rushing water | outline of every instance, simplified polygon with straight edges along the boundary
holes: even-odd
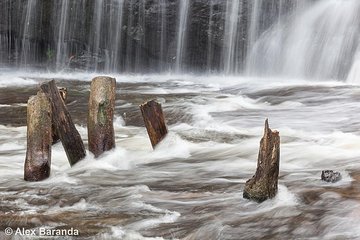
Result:
[[[12,239],[4,234],[7,227],[39,230],[44,227],[51,229],[74,228],[80,231],[80,239],[182,239],[187,240],[222,239],[360,239],[360,124],[358,116],[360,95],[360,1],[356,0],[178,0],[115,0],[71,1],[5,0],[0,3],[0,239]],[[116,148],[96,160],[91,154],[71,168],[60,143],[53,146],[50,178],[37,184],[23,181],[23,171],[26,149],[26,105],[28,98],[36,93],[41,82],[54,78],[59,86],[67,87],[69,91],[67,106],[82,137],[87,145],[86,123],[90,81],[96,74],[87,72],[79,73],[79,69],[90,71],[122,72],[110,75],[117,78],[116,122]],[[266,117],[270,122],[270,128],[280,131],[281,149],[279,191],[275,198],[260,204],[242,198],[244,184],[255,172],[259,145]],[[163,104],[170,134],[153,152],[137,105],[154,98]],[[334,185],[320,181],[321,170],[338,170],[344,177]],[[197,72],[202,75],[184,74],[190,71]],[[139,75],[151,72],[156,74]]]
[[[338,82],[312,82],[294,79],[246,78],[242,77],[150,75],[146,76],[114,75],[117,79],[116,122],[116,149],[95,160],[90,154],[82,161],[71,169],[61,144],[53,145],[51,175],[49,179],[38,183],[28,183],[23,180],[23,169],[26,147],[26,102],[29,96],[35,93],[39,83],[51,77],[57,79],[58,85],[68,87],[69,92],[68,107],[83,139],[87,142],[86,125],[87,103],[89,92],[89,80],[95,75],[83,74],[49,74],[9,72],[3,70],[0,76],[0,229],[22,227],[29,229],[42,227],[57,228],[76,228],[81,232],[81,239],[297,239],[359,239],[360,197],[359,157],[360,153],[360,124],[356,113],[360,107],[360,87]],[[270,127],[279,131],[281,138],[281,150],[279,192],[276,198],[260,204],[243,199],[242,194],[245,182],[255,172],[258,148],[265,118],[270,118]],[[153,152],[137,106],[142,102],[155,97],[162,103],[169,127],[170,133],[163,143]],[[343,179],[334,185],[320,181],[320,172],[325,169],[333,169],[341,172]],[[1,240],[5,235],[0,233]]]

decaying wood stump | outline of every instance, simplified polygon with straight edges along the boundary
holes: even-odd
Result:
[[[80,135],[76,128],[66,107],[57,88],[54,80],[50,81],[50,82],[42,84],[40,87],[50,100],[52,108],[52,116],[56,131],[59,136],[68,158],[69,162],[71,166],[75,164],[86,156],[86,153],[84,145]]]
[[[158,143],[164,139],[168,132],[163,113],[161,105],[154,100],[145,103],[141,105],[140,106],[140,107],[146,128],[153,148],[155,148]]]
[[[53,123],[52,125],[52,144],[54,144],[60,141],[60,138],[56,131],[55,125]],[[58,87],[59,92],[62,100],[63,100],[64,104],[66,103],[67,93],[67,88],[62,87]]]
[[[115,147],[115,141],[113,121],[114,115],[115,104],[116,86],[116,79],[109,77],[97,77],[92,80],[91,87],[89,102],[88,125],[88,136],[89,150],[97,157],[104,152],[109,150]]]
[[[243,197],[249,199],[259,202],[262,202],[270,198],[274,198],[277,193],[278,187],[279,163],[280,159],[280,137],[278,131],[272,131],[269,127],[268,120],[266,120],[265,125],[264,135],[262,139],[261,139],[256,172],[254,176],[246,182],[244,190]]]
[[[46,95],[41,91],[39,91],[36,96],[32,96],[28,101],[27,110],[27,148],[24,169],[24,179],[27,181],[40,181],[48,178],[50,174],[51,162],[52,126],[52,116],[51,105]]]

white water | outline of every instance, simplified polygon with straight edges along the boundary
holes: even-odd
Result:
[[[360,44],[359,44],[356,55],[355,55],[351,69],[347,78],[347,82],[351,84],[360,84]]]
[[[66,48],[65,36],[68,22],[69,6],[69,0],[65,0],[61,2],[61,8],[60,23],[58,37],[58,43],[56,53],[56,67],[57,71],[61,71],[60,70],[65,68],[64,63],[68,60],[69,56],[65,56],[68,51]]]
[[[166,33],[167,25],[167,11],[166,6],[167,8],[166,0],[161,0],[159,2],[161,10],[161,16],[160,20],[161,24],[161,28],[160,47],[160,63],[161,65],[160,70],[162,71],[166,71],[167,69],[166,58],[167,60],[167,52],[166,47],[167,43],[167,31]]]
[[[99,239],[300,239],[360,239],[358,184],[359,186],[360,127],[358,115],[360,90],[359,28],[359,1],[347,0],[294,1],[291,11],[284,9],[286,0],[267,11],[275,21],[270,27],[265,27],[261,8],[270,2],[257,0],[252,4],[248,46],[247,72],[257,77],[234,76],[166,74],[140,75],[112,74],[117,80],[117,93],[115,130],[117,148],[96,159],[90,154],[71,169],[61,144],[55,144],[52,153],[52,170],[50,178],[40,183],[23,182],[23,167],[26,149],[26,101],[36,90],[40,82],[53,78],[69,89],[69,109],[83,140],[87,144],[86,116],[89,81],[99,73],[63,72],[30,72],[1,69],[0,78],[0,240],[5,236],[1,231],[8,226],[29,228],[65,226],[79,228],[81,233]],[[113,12],[109,15],[111,29],[116,29],[113,34],[105,31],[106,41],[109,46],[105,55],[106,70],[116,70],[121,44],[126,42],[125,68],[139,72],[143,57],[140,48],[147,40],[143,34],[145,30],[145,0],[135,7],[134,0],[128,6],[130,14],[126,20],[131,27],[123,29],[124,1],[114,0]],[[242,192],[246,181],[255,172],[259,143],[266,117],[270,122],[270,127],[281,132],[281,150],[279,190],[277,197],[260,204],[243,199]],[[238,31],[241,26],[243,1],[233,0],[227,2],[222,60],[225,73],[238,73],[241,36]],[[162,103],[170,131],[168,137],[153,151],[142,123],[137,105],[155,97]],[[177,28],[175,64],[177,71],[184,69],[189,21],[190,1],[181,1]],[[59,67],[67,55],[67,24],[73,16],[64,9],[74,7],[65,0],[61,5],[56,62]],[[96,1],[92,29],[98,33],[91,37],[91,53],[100,54],[103,50],[99,36],[106,19],[104,1]],[[167,37],[164,31],[168,24],[166,5],[161,0],[161,35],[156,39],[160,42],[163,59],[168,57],[164,48]],[[343,177],[340,182],[333,184],[321,182],[319,173],[326,169],[339,170]],[[27,45],[28,38],[23,37],[23,64],[33,57]],[[24,21],[33,22],[32,14],[36,1],[29,1]],[[211,72],[213,46],[209,45],[206,65]],[[209,18],[209,42],[213,40],[212,22]],[[30,25],[24,29],[24,37],[33,30]]]
[[[22,126],[5,125],[7,115],[13,113],[20,117],[16,101],[4,96],[13,96],[15,80],[26,79],[30,84],[19,89],[35,88],[42,79],[52,77],[66,79],[60,84],[69,87],[70,109],[83,139],[87,143],[86,124],[86,95],[92,75],[82,73],[56,74],[7,72],[3,70],[0,76],[1,95],[0,100],[1,121],[0,128],[0,192],[2,200],[1,207],[10,211],[7,215],[1,215],[0,223],[28,227],[35,221],[37,226],[59,226],[65,222],[70,226],[80,228],[82,232],[88,232],[94,227],[92,219],[103,227],[95,231],[98,238],[139,239],[249,239],[273,236],[279,239],[309,238],[326,239],[356,239],[360,237],[357,210],[360,206],[356,192],[350,187],[357,185],[349,174],[360,168],[360,136],[358,118],[354,112],[360,105],[356,101],[360,88],[338,82],[315,83],[299,79],[279,79],[235,77],[176,75],[112,75],[117,78],[118,94],[115,127],[117,148],[96,160],[90,153],[83,161],[71,168],[60,143],[53,146],[51,178],[39,183],[27,183],[22,180],[26,145],[25,115]],[[259,204],[241,198],[245,181],[255,172],[257,154],[265,118],[269,118],[270,127],[279,131],[281,138],[281,154],[279,192],[276,198]],[[169,123],[170,135],[153,152],[145,129],[130,119],[130,113],[138,111],[137,105],[155,95],[162,104]],[[322,169],[333,169],[341,172],[343,179],[334,185],[319,181]],[[81,82],[72,83],[71,79],[77,79]]]
[[[186,53],[184,52],[186,48],[186,37],[188,20],[189,2],[189,0],[184,0],[179,2],[180,5],[179,10],[180,10],[179,15],[178,31],[177,42],[176,58],[175,69],[176,72],[179,73],[182,71],[183,57]]]
[[[33,53],[37,51],[35,50],[31,44],[31,40],[30,38],[31,34],[33,34],[36,17],[35,11],[37,6],[37,0],[29,0],[27,3],[26,14],[23,16],[25,17],[23,31],[23,37],[21,43],[20,64],[21,66],[26,68],[29,63],[34,60],[32,57],[37,56]]]
[[[237,55],[236,54],[237,50],[236,41],[238,38],[238,24],[241,24],[240,20],[242,15],[238,13],[241,12],[242,6],[242,1],[238,0],[231,0],[233,1],[228,1],[226,6],[228,15],[225,24],[225,30],[224,43],[225,41],[224,47],[225,49],[223,58],[224,58],[224,74],[236,73],[238,72],[236,68],[237,68],[238,61],[235,59]],[[235,64],[235,69],[233,68]]]
[[[359,29],[358,25],[360,20],[360,2],[356,0],[350,0],[346,1],[338,0],[321,0],[304,9],[302,5],[296,5],[300,9],[293,12],[297,14],[288,16],[286,21],[281,21],[266,32],[259,38],[253,48],[250,57],[250,72],[258,74],[269,75],[282,75],[292,77],[320,79],[333,79],[346,78],[350,69],[354,53],[359,44]]]

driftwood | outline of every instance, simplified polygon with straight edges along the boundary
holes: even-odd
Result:
[[[89,151],[93,153],[96,158],[104,152],[109,150],[115,147],[115,140],[113,122],[115,105],[116,85],[116,81],[114,78],[106,77],[97,77],[92,80],[91,87],[89,102],[88,125],[88,137]]]
[[[50,100],[52,107],[52,116],[56,131],[59,136],[68,158],[69,162],[71,166],[75,164],[86,156],[86,153],[84,145],[80,135],[76,128],[66,107],[57,88],[54,80],[50,81],[41,85],[42,90],[47,96]]]
[[[40,181],[48,178],[50,174],[51,162],[52,127],[51,105],[47,97],[43,92],[39,91],[36,96],[32,96],[28,101],[27,110],[27,148],[24,169],[24,179],[27,181]]]
[[[55,125],[53,123],[52,125],[52,144],[54,144],[60,141],[60,138],[56,131]],[[67,93],[67,89],[63,87],[58,87],[59,92],[62,100],[63,100],[64,104],[66,103]]]
[[[278,131],[272,131],[269,127],[268,120],[266,120],[265,125],[264,135],[262,139],[261,139],[256,172],[254,176],[246,182],[244,190],[243,197],[249,199],[259,202],[262,202],[270,198],[274,198],[277,193],[278,187],[279,163],[280,159],[280,137]]]
[[[153,148],[155,148],[157,144],[163,140],[167,134],[168,132],[165,121],[161,105],[154,100],[145,103],[141,105],[140,106],[140,107],[146,128]]]

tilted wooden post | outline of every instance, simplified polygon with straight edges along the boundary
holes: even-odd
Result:
[[[40,181],[49,178],[51,166],[51,155],[52,133],[52,116],[51,105],[47,97],[43,92],[39,91],[36,96],[32,96],[28,101],[27,110],[27,146],[26,157],[24,167],[24,179],[27,181]]]
[[[246,182],[244,190],[243,197],[249,199],[259,202],[262,202],[270,198],[274,198],[277,193],[278,187],[279,163],[280,159],[280,137],[278,131],[272,131],[269,127],[268,120],[266,120],[265,125],[264,135],[262,139],[261,139],[256,172],[254,176]]]
[[[86,153],[84,145],[80,135],[76,128],[66,107],[60,95],[58,88],[57,88],[54,80],[50,81],[50,82],[42,84],[40,87],[50,100],[52,108],[52,112],[53,122],[55,126],[56,131],[59,136],[68,158],[69,162],[71,166],[75,164],[86,156]]]
[[[150,101],[145,103],[141,105],[140,106],[140,107],[146,128],[153,148],[155,148],[157,144],[163,140],[167,134],[168,132],[166,125],[165,120],[162,109],[161,104],[157,103],[154,99]]]
[[[54,144],[58,142],[59,140],[60,142],[60,138],[56,131],[55,125],[53,123],[52,125],[52,144]],[[67,88],[62,87],[58,87],[59,92],[62,100],[63,100],[64,104],[65,104],[67,96]]]
[[[89,151],[93,153],[95,157],[99,156],[104,152],[109,150],[115,147],[115,139],[113,122],[115,105],[116,85],[116,79],[109,77],[97,77],[92,80],[90,94],[89,102],[88,125],[88,137]]]

